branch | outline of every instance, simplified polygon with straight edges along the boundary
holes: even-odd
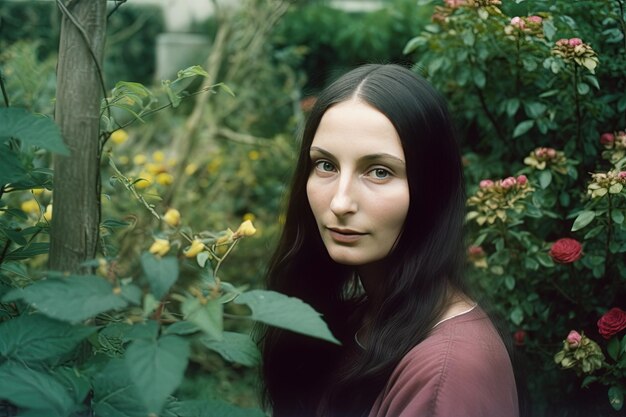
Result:
[[[123,4],[126,3],[127,0],[115,0],[116,2],[116,3],[115,7],[111,10],[107,16],[107,21],[111,16],[112,14],[116,12],[119,7]]]
[[[234,131],[228,128],[218,128],[216,134],[221,136],[228,140],[238,143],[246,145],[258,146],[263,147],[270,147],[272,146],[267,139],[258,137],[251,135]]]
[[[0,69],[0,87],[2,91],[3,96],[6,106],[6,107],[10,107],[9,97],[4,84],[4,78]]]

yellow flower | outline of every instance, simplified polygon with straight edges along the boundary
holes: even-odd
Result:
[[[167,210],[167,211],[163,216],[163,220],[170,226],[175,227],[179,225],[180,223],[181,215],[180,213],[177,209],[171,208]]]
[[[165,159],[165,155],[163,151],[154,151],[152,155],[152,159],[156,162],[163,162]]]
[[[252,213],[246,213],[245,215],[244,213],[243,219],[244,221],[248,220],[252,222],[256,219],[256,216]]]
[[[226,231],[222,236],[217,239],[215,244],[218,245],[222,245],[227,244],[232,242],[234,234],[232,230],[230,228],[226,230]]]
[[[198,165],[194,163],[189,163],[185,168],[185,174],[189,176],[193,175],[197,170],[198,169]]]
[[[37,188],[35,189],[31,189],[31,192],[36,196],[40,196],[46,190],[43,188]]]
[[[245,220],[245,221],[241,223],[241,224],[235,233],[235,235],[245,237],[253,236],[256,232],[256,228],[255,228],[250,220]]]
[[[248,157],[249,159],[254,161],[259,159],[260,155],[260,153],[259,152],[255,150],[252,150],[248,152]]]
[[[192,258],[194,257],[204,250],[204,245],[200,240],[196,239],[194,239],[191,244],[187,249],[183,251],[184,255],[188,258]]]
[[[151,174],[150,174],[146,172],[142,172],[137,176],[140,180],[134,183],[134,186],[139,189],[144,189],[150,186],[153,180],[154,180]]]
[[[159,164],[151,163],[147,163],[149,164],[146,164],[144,169],[148,172],[153,175],[156,175],[160,173],[165,171],[163,166]]]
[[[129,137],[128,133],[124,130],[122,129],[118,129],[111,134],[110,139],[116,144],[122,144],[127,141],[128,137]]]
[[[155,238],[155,242],[153,243],[149,249],[150,254],[151,253],[159,256],[163,256],[167,254],[170,249],[170,244],[168,240],[166,239]]]
[[[146,163],[147,159],[147,157],[146,156],[142,154],[139,154],[135,156],[134,155],[133,162],[136,165],[142,165]]]
[[[31,199],[26,201],[21,204],[21,210],[26,213],[31,214],[38,214],[40,213],[40,209],[39,205],[37,201],[33,199]]]
[[[161,185],[168,185],[172,184],[174,179],[172,175],[166,172],[162,172],[156,175],[156,182]]]
[[[43,216],[46,221],[50,222],[52,218],[52,211],[53,209],[52,204],[49,204],[46,208],[46,209]]]

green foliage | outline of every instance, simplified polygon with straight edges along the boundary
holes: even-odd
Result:
[[[432,23],[406,43],[404,51],[416,59],[415,70],[429,79],[447,98],[460,128],[470,195],[468,216],[470,277],[478,293],[490,300],[498,315],[507,321],[509,330],[527,357],[535,414],[566,415],[574,403],[589,403],[580,412],[599,413],[606,404],[606,398],[589,400],[577,389],[578,381],[557,369],[552,358],[569,329],[583,330],[592,339],[598,339],[596,323],[601,313],[625,300],[626,198],[623,189],[626,176],[621,142],[626,123],[624,12],[616,2],[525,1],[507,2],[482,1],[447,3],[423,1],[419,4],[434,4]],[[599,373],[618,372],[618,364],[604,364],[594,380],[610,387],[624,376],[600,377]],[[573,394],[557,404],[548,387],[559,386],[559,391]],[[583,246],[571,242],[560,248],[553,242],[572,237]],[[603,132],[612,135],[616,142],[599,141]],[[616,388],[611,388],[611,403],[618,400]]]

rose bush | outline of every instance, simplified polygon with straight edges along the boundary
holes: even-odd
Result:
[[[448,2],[421,0],[419,4],[434,4],[432,22],[406,44],[405,51],[415,58],[415,68],[446,94],[460,128],[468,190],[469,274],[480,295],[490,300],[497,314],[508,320],[508,329],[518,350],[526,356],[533,416],[575,416],[604,415],[619,407],[617,386],[626,386],[624,376],[612,360],[616,348],[607,349],[606,362],[598,341],[597,313],[626,298],[626,195],[623,180],[626,162],[626,97],[623,81],[626,70],[626,16],[617,1],[604,3],[556,1]],[[592,376],[611,373],[615,385],[599,379],[586,379],[590,371]],[[581,391],[580,376],[589,388]],[[561,342],[571,329],[579,329]],[[609,403],[603,386],[609,386]],[[562,366],[577,372],[563,372]]]

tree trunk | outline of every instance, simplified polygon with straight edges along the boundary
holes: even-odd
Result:
[[[53,212],[51,230],[49,266],[51,270],[76,272],[80,271],[82,262],[95,257],[99,236],[100,208],[100,160],[99,127],[102,90],[98,68],[102,64],[106,27],[106,0],[68,0],[66,11],[62,10],[62,17],[57,74],[57,92],[55,112],[55,120],[60,127],[64,139],[71,152],[70,157],[56,156],[54,164]],[[68,13],[74,18],[69,18]]]

